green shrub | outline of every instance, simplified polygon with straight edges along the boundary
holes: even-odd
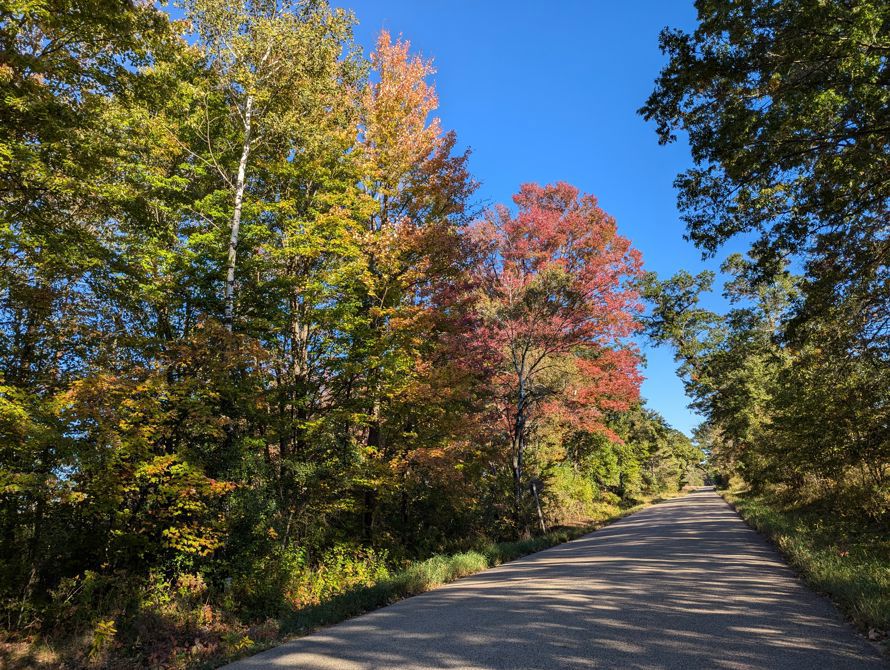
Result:
[[[389,577],[389,571],[386,566],[386,553],[348,545],[338,545],[327,551],[314,565],[308,565],[304,558],[291,572],[285,595],[288,602],[296,609],[310,605],[316,605],[333,597],[361,586],[370,586]]]
[[[282,620],[282,633],[304,632],[316,627],[334,623],[407,597],[425,592],[446,583],[573,539],[593,530],[593,526],[568,529],[558,529],[545,535],[517,541],[500,543],[489,543],[476,550],[450,555],[436,555],[422,561],[412,563],[402,570],[386,574],[375,582],[360,583],[351,589],[338,592],[309,606],[291,612]],[[625,513],[616,511],[612,518],[617,518]]]

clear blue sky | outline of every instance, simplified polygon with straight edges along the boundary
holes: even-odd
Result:
[[[684,227],[677,214],[673,177],[691,164],[687,147],[682,143],[660,148],[653,128],[635,113],[648,95],[664,60],[658,49],[657,35],[664,26],[693,28],[695,16],[692,0],[638,0],[634,2],[608,2],[604,0],[555,0],[550,2],[467,0],[336,0],[334,4],[354,10],[357,19],[356,38],[370,51],[381,28],[410,40],[412,49],[434,59],[443,127],[457,131],[461,143],[472,148],[471,170],[482,183],[481,198],[489,202],[508,202],[520,183],[565,180],[598,197],[603,208],[617,219],[620,231],[642,251],[646,268],[666,277],[682,268],[696,273],[706,267],[716,270],[717,261],[702,262],[700,252],[683,239]],[[643,345],[648,364],[642,393],[651,407],[662,413],[673,426],[689,434],[699,420],[689,409],[670,349]]]

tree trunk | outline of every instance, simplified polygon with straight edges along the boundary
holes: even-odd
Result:
[[[536,484],[534,480],[531,482],[531,486],[536,506],[538,518],[542,533],[546,534],[547,530],[538,493]]]
[[[520,527],[522,519],[521,510],[522,486],[521,482],[522,476],[522,453],[519,445],[515,445],[512,463],[512,468],[514,488],[514,499],[513,503],[514,509],[514,518],[517,530],[518,531]]]
[[[307,310],[305,304],[299,302],[298,296],[294,296],[293,301],[295,318],[292,323],[292,356],[291,363],[293,370],[293,401],[297,407],[295,415],[298,430],[295,440],[295,448],[298,454],[304,455],[306,450],[306,423],[309,418],[309,408],[307,404],[309,389],[309,330]]]
[[[514,512],[517,531],[521,533],[522,519],[522,511],[521,506],[523,489],[522,485],[523,461],[525,442],[525,393],[524,378],[520,374],[517,403],[517,410],[514,428],[513,445],[513,456],[512,465],[514,484]]]
[[[374,519],[377,502],[377,491],[373,488],[367,488],[364,493],[362,516],[362,540],[369,544],[373,539],[373,533]]]
[[[378,400],[375,400],[372,416],[368,429],[366,445],[373,454],[372,458],[380,458],[385,445],[384,444],[380,405]],[[363,538],[367,541],[373,540],[373,529],[377,500],[377,488],[368,488],[365,493],[363,519]]]
[[[234,316],[234,301],[235,273],[238,241],[247,167],[250,150],[253,96],[248,95],[246,100],[244,118],[244,138],[235,187],[235,197],[228,250],[227,268],[225,288],[225,327],[229,332],[233,332]]]

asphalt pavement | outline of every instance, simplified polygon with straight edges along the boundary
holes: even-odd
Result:
[[[888,667],[875,648],[843,620],[830,601],[808,589],[765,540],[749,528],[715,492],[705,489],[646,509],[584,537],[464,579],[295,640],[227,666],[228,670],[284,669],[327,670],[454,668],[502,669],[613,668],[620,669],[680,669],[705,668],[790,670],[875,669]]]

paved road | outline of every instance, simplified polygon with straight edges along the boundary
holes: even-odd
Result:
[[[598,668],[642,669],[671,668],[793,669],[810,670],[887,668],[875,650],[843,622],[831,604],[804,587],[773,550],[713,492],[708,490],[656,505],[580,539],[476,575],[310,635],[228,666],[230,670],[287,668],[313,670],[456,668],[515,669]]]

